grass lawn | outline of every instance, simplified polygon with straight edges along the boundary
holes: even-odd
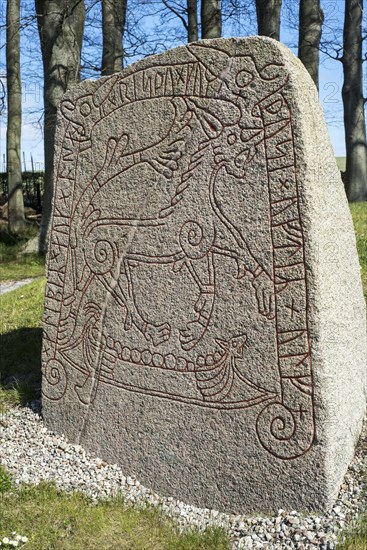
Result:
[[[367,303],[367,202],[361,202],[359,203],[354,203],[350,204],[350,208],[353,220],[356,237],[357,247],[361,269],[362,282],[364,291],[364,295]]]
[[[45,277],[32,281],[32,283],[0,297],[0,411],[6,407],[18,404],[24,404],[39,396],[41,380],[41,363],[40,359],[42,335],[41,322],[43,310],[43,296],[45,284]]]
[[[201,534],[196,531],[179,536],[172,524],[155,510],[138,511],[126,507],[120,499],[94,505],[85,497],[78,494],[70,495],[57,491],[52,485],[44,484],[38,487],[14,487],[7,473],[0,466],[0,540],[14,531],[29,538],[26,548],[38,550],[54,549],[93,550],[97,548],[120,549],[183,549],[229,549],[229,542],[223,532],[216,530]],[[41,350],[41,324],[45,278],[41,277],[32,283],[0,297],[0,412],[14,405],[25,404],[39,395],[41,378],[40,354]],[[11,280],[43,275],[44,271],[43,257],[19,259],[17,254],[24,241],[10,238],[6,233],[0,231],[0,280]],[[355,228],[365,295],[367,300],[367,203],[358,203],[350,205]],[[345,532],[346,540],[338,547],[347,550],[367,550],[367,511],[360,515],[359,520]]]
[[[0,226],[0,282],[12,280],[20,280],[26,278],[38,277],[44,275],[44,267],[45,261],[43,256],[36,254],[19,255],[20,250],[30,238],[36,235],[38,230],[36,226],[31,226],[20,237],[16,237],[8,232],[6,224],[5,226]]]
[[[336,157],[336,159],[339,170],[344,172],[346,169],[346,157]]]
[[[229,540],[222,530],[216,528],[200,533],[194,530],[180,534],[172,522],[156,509],[139,510],[126,506],[120,498],[94,504],[86,496],[77,493],[69,494],[58,491],[51,483],[42,483],[38,486],[15,487],[9,475],[0,466],[0,496],[2,503],[0,510],[0,537],[9,536],[14,532],[29,539],[25,546],[28,550],[94,550],[98,549],[119,550],[194,550],[198,549],[226,550],[230,549]]]
[[[359,520],[349,527],[347,531],[343,535],[340,539],[338,546],[338,550],[367,550],[367,512],[366,512],[360,516]]]

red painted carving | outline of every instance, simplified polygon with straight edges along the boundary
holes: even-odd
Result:
[[[101,85],[96,83],[94,92],[62,104],[64,134],[56,171],[56,201],[53,215],[47,290],[45,302],[44,375],[43,391],[46,398],[60,400],[68,389],[68,368],[80,372],[80,381],[74,388],[82,404],[94,400],[101,382],[130,391],[215,409],[239,409],[262,405],[255,428],[261,444],[276,457],[289,460],[305,453],[313,443],[314,425],[310,345],[308,331],[304,238],[300,211],[291,110],[286,97],[287,77],[279,64],[259,68],[252,56],[233,58],[234,73],[227,83],[208,62],[209,46],[189,47],[190,61],[175,65],[158,65],[109,78]],[[238,330],[231,334],[212,336],[216,306],[220,296],[220,266],[226,262],[236,267],[235,281],[252,289],[258,315],[273,325],[277,362],[279,391],[265,387],[246,376],[240,366],[249,347],[246,331]],[[242,185],[251,166],[262,157],[267,178],[264,196],[269,203],[268,230],[273,252],[272,271],[261,263],[236,217],[224,206],[220,190],[223,180]],[[151,269],[187,280],[194,292],[193,304],[179,326],[164,318],[157,322],[152,312],[145,311],[138,297],[139,272]],[[130,369],[189,377],[195,381],[196,392],[187,394],[133,382]],[[103,161],[87,183],[80,169],[82,159],[100,148],[100,129],[117,119],[121,121],[119,135],[112,135],[105,144]],[[141,204],[122,207],[133,182],[141,184],[141,173],[162,196],[155,209],[140,197]],[[122,328],[117,339],[105,326],[111,306],[119,309]],[[123,121],[134,112],[137,126],[124,127]],[[117,185],[124,195],[120,209],[115,206]],[[145,131],[146,119],[160,132]],[[211,53],[226,58],[227,53],[217,50]],[[95,300],[95,288],[104,299]],[[254,85],[257,95],[247,91]]]

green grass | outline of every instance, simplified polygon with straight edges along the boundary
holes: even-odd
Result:
[[[140,510],[126,506],[120,497],[94,504],[87,497],[77,493],[68,494],[57,490],[52,484],[43,482],[38,486],[13,487],[9,476],[0,465],[0,489],[2,504],[0,508],[0,538],[8,536],[15,531],[29,539],[26,545],[27,550],[94,550],[98,549],[165,550],[230,550],[229,540],[222,530],[213,528],[201,533],[194,529],[180,534],[172,522],[156,509],[151,508]]]
[[[44,275],[44,256],[36,254],[28,254],[20,255],[21,250],[28,240],[36,235],[38,230],[37,226],[31,226],[19,236],[11,235],[4,225],[0,227],[0,281],[19,280],[26,278],[36,277]]]
[[[0,410],[18,404],[25,404],[39,395],[41,380],[41,364],[40,360],[42,331],[41,324],[43,309],[43,298],[45,279],[41,278],[34,281],[30,284],[15,290],[0,297]]]
[[[11,490],[13,485],[12,480],[10,474],[6,471],[4,467],[0,465],[0,495],[7,492]]]
[[[346,168],[346,157],[336,157],[336,160],[339,170],[344,172]]]
[[[344,533],[338,545],[338,550],[367,550],[367,513],[364,513],[355,524],[348,529],[346,533]]]
[[[357,247],[361,269],[362,282],[366,301],[367,301],[367,202],[351,203],[350,208],[353,220],[356,237]]]

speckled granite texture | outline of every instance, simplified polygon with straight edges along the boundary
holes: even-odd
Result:
[[[366,406],[366,332],[364,303],[352,223],[315,89],[305,69],[286,47],[267,38],[207,40],[144,60],[111,77],[83,83],[64,96],[60,110],[56,140],[56,176],[45,305],[43,357],[43,412],[47,426],[119,466],[156,491],[192,504],[229,512],[265,512],[280,509],[319,510],[331,507],[354,451]]]

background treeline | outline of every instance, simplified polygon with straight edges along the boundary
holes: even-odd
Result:
[[[324,5],[324,12],[319,0],[208,0],[34,0],[7,0],[5,20],[1,30],[6,29],[6,69],[6,84],[0,92],[0,109],[7,114],[7,168],[9,228],[13,233],[21,232],[25,225],[21,169],[22,80],[43,83],[44,108],[39,114],[39,121],[43,128],[45,160],[44,187],[40,248],[45,248],[50,217],[53,188],[53,162],[54,140],[57,107],[66,90],[81,79],[109,75],[121,70],[123,66],[144,56],[158,53],[168,48],[200,39],[234,35],[241,36],[260,34],[279,40],[281,27],[298,33],[298,55],[318,88],[320,56],[332,58],[342,63],[344,80],[342,89],[346,150],[346,164],[345,185],[349,201],[367,201],[367,153],[365,111],[366,100],[363,95],[363,61],[367,60],[363,42],[367,37],[367,18],[363,11],[363,0],[343,0],[345,13],[343,26],[334,17],[335,1]]]

